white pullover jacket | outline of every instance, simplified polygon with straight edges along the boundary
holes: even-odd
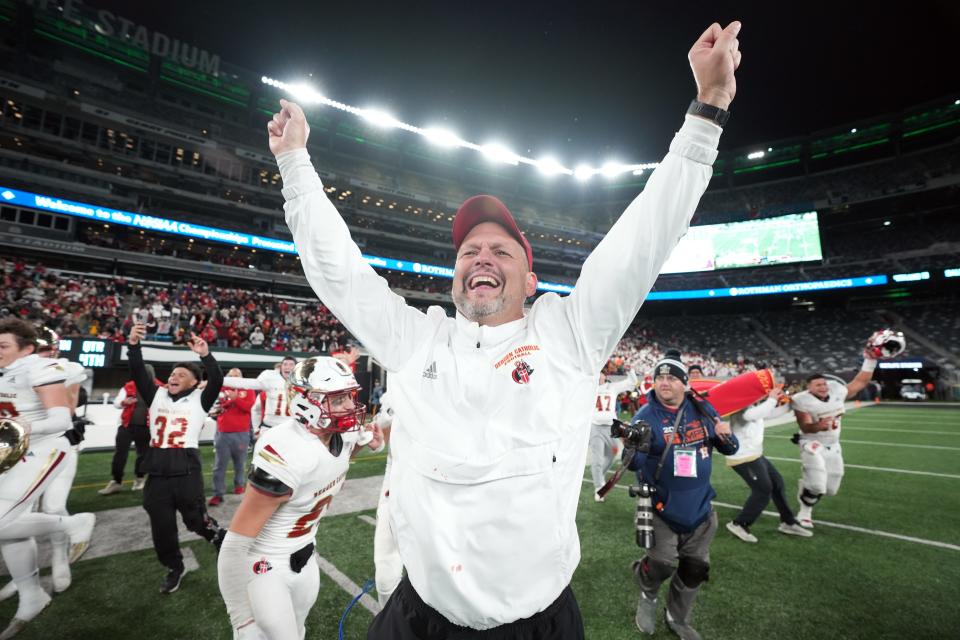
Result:
[[[409,579],[423,600],[455,624],[482,630],[530,616],[548,607],[569,583],[581,556],[575,520],[599,372],[639,309],[662,266],[686,229],[712,174],[721,128],[690,115],[642,191],[584,263],[574,291],[564,299],[550,292],[540,297],[522,319],[497,326],[481,326],[460,315],[450,319],[439,306],[424,313],[406,304],[364,260],[347,227],[326,194],[305,150],[289,151],[278,158],[284,185],[286,220],[294,238],[307,279],[323,303],[390,373],[390,391],[396,415],[391,442],[391,520]]]

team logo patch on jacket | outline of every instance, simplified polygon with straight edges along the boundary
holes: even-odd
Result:
[[[272,569],[272,565],[265,558],[261,558],[261,559],[255,562],[253,566],[253,572],[258,575],[261,575],[266,573]]]
[[[519,384],[526,384],[530,382],[530,378],[535,370],[522,360],[518,360],[515,365],[515,367],[511,374],[514,381]]]

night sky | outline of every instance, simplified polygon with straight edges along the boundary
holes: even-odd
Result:
[[[695,90],[685,53],[710,22],[741,19],[742,64],[737,76],[738,90],[722,146],[732,148],[816,131],[943,97],[960,98],[960,1],[895,3],[896,12],[882,11],[878,2],[852,9],[847,2],[609,2],[467,2],[367,3],[355,1],[247,2],[165,0],[161,2],[90,0],[85,4],[105,9],[219,54],[223,60],[288,82],[308,77],[327,96],[361,107],[380,107],[407,122],[423,126],[441,124],[474,142],[505,141],[515,152],[536,157],[552,153],[569,167],[582,162],[601,164],[608,159],[640,162],[660,159]]]

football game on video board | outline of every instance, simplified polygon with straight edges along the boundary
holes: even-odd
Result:
[[[681,240],[662,269],[661,273],[681,273],[733,268],[771,265],[822,260],[817,212],[807,212],[762,219],[711,225],[693,226]]]

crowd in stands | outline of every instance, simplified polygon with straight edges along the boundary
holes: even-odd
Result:
[[[0,257],[0,277],[3,283],[0,315],[12,314],[48,325],[65,337],[98,337],[123,341],[134,322],[146,323],[148,339],[177,342],[193,331],[214,346],[287,352],[329,352],[345,348],[354,341],[344,326],[316,298],[273,295],[246,288],[189,282],[168,283],[136,281],[121,277],[60,271],[16,257]],[[614,351],[610,373],[621,374],[631,368],[641,375],[648,372],[667,349],[680,349],[687,364],[700,364],[706,376],[726,377],[770,365],[786,373],[820,369],[838,371],[849,368],[862,351],[863,340],[879,327],[894,325],[877,312],[830,309],[822,312],[776,311],[752,314],[653,316],[641,313]],[[960,307],[954,303],[913,308],[905,322],[958,356],[953,345],[960,343]],[[398,291],[433,287],[445,293],[448,279],[387,272],[388,282]],[[914,354],[924,350],[922,345],[913,345]]]

